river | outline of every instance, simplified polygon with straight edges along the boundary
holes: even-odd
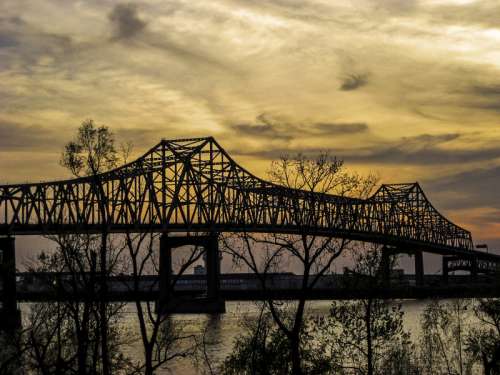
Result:
[[[226,302],[227,313],[218,315],[206,315],[184,314],[173,315],[172,318],[175,323],[185,327],[184,334],[191,334],[201,337],[204,331],[207,353],[211,363],[216,367],[232,351],[235,338],[242,332],[241,326],[241,320],[257,316],[259,309],[257,303],[247,302]],[[404,313],[404,326],[412,335],[412,339],[418,339],[421,313],[429,301],[406,300],[401,302]],[[157,373],[162,374],[196,375],[201,373],[191,359],[179,359],[172,363],[169,370],[165,369]],[[124,309],[124,326],[131,332],[138,332],[136,313],[134,305],[127,305]],[[316,315],[327,315],[331,304],[327,301],[309,302],[308,311]],[[141,344],[137,336],[137,342],[128,347],[127,354],[138,359],[141,353]]]

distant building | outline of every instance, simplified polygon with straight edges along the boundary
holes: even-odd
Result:
[[[194,275],[204,275],[206,274],[206,270],[204,266],[202,265],[196,265],[194,268]]]

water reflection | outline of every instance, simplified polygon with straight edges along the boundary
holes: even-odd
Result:
[[[234,340],[241,332],[241,319],[249,319],[257,316],[259,309],[259,304],[251,302],[227,302],[225,314],[206,314],[202,315],[190,314],[175,314],[169,317],[168,325],[183,328],[183,334],[187,336],[191,335],[197,337],[198,341],[204,337],[206,354],[211,366],[215,370],[229,353],[233,350]],[[134,337],[125,354],[132,357],[136,360],[142,360],[143,350],[140,338],[136,312],[134,304],[125,305],[122,321],[123,326],[131,333],[130,338]],[[430,301],[407,300],[402,302],[404,313],[404,321],[405,329],[411,332],[413,340],[417,340],[420,333],[420,320],[422,311]],[[171,374],[194,375],[203,373],[204,357],[196,363],[192,358],[180,358],[169,364],[170,370],[164,369],[157,374]],[[309,311],[317,317],[326,316],[330,308],[330,303],[326,301],[310,302],[308,306]],[[29,304],[21,304],[23,315],[27,313]]]

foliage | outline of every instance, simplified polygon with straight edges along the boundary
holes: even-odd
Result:
[[[108,351],[108,339],[109,331],[107,314],[109,310],[106,302],[107,284],[106,279],[109,274],[109,264],[107,251],[109,235],[106,224],[109,219],[105,191],[99,174],[116,166],[117,160],[114,137],[107,127],[103,126],[98,127],[89,119],[84,121],[78,129],[76,139],[67,143],[62,154],[61,165],[67,168],[77,177],[82,174],[93,177],[91,186],[96,199],[102,224],[101,229],[101,246],[99,252],[100,284],[100,300],[98,311],[101,347],[102,367],[104,375],[111,375],[110,353]]]
[[[408,348],[410,344],[409,334],[403,330],[403,326],[401,305],[391,305],[386,301],[375,299],[368,299],[364,300],[333,302],[329,318],[325,320],[322,338],[328,345],[333,364],[338,373],[347,374],[369,374],[369,360],[373,369],[373,374],[387,374],[387,364],[392,362],[392,358],[400,356],[404,358],[404,353],[398,352],[397,348],[404,347]]]
[[[100,316],[96,299],[96,283],[95,279],[96,269],[95,250],[100,246],[98,240],[82,236],[59,237],[59,248],[53,253],[48,255],[43,253],[38,257],[37,267],[32,269],[33,272],[52,273],[65,273],[65,277],[45,281],[51,292],[63,298],[65,302],[47,302],[31,304],[23,334],[25,349],[25,367],[34,374],[72,373],[79,374],[100,374],[102,366],[101,348],[102,342],[99,330],[100,326]],[[107,304],[106,316],[108,331],[109,366],[113,373],[120,374],[130,373],[130,361],[123,354],[121,349],[128,335],[120,325],[118,319],[121,305]],[[82,301],[70,298],[76,293],[81,293]]]
[[[234,344],[234,351],[227,357],[222,366],[220,372],[225,375],[254,374],[270,374],[283,375],[292,373],[292,362],[290,356],[289,341],[273,320],[268,309],[263,306],[258,319],[243,319],[241,326],[244,332],[239,335]],[[331,370],[329,359],[324,355],[325,351],[323,347],[315,338],[315,324],[311,321],[306,321],[301,334],[301,353],[303,372],[307,374],[329,374]]]
[[[389,374],[389,367],[396,371],[395,367],[390,365],[395,358],[408,361],[400,363],[400,367],[407,369],[412,368],[407,353],[411,348],[410,335],[403,330],[403,312],[400,304],[392,304],[387,301],[372,298],[350,301],[333,302],[328,319],[322,322],[323,327],[321,340],[327,343],[333,365],[337,372],[343,374]],[[357,285],[376,286],[380,281],[380,271],[381,251],[376,246],[367,250],[363,248],[356,251],[354,255],[354,269],[350,272]]]
[[[474,307],[474,311],[475,317],[479,320],[480,325],[472,328],[467,336],[466,343],[466,348],[476,363],[481,363],[485,375],[496,375],[500,374],[500,299],[480,299]]]
[[[66,145],[61,158],[61,165],[67,168],[76,176],[86,175],[89,176],[97,174],[116,166],[117,158],[117,154],[114,143],[114,136],[106,126],[96,126],[92,118],[84,121],[78,129],[76,139],[71,141]]]
[[[420,360],[424,374],[438,374],[459,375],[470,374],[474,363],[474,359],[466,349],[466,343],[467,333],[470,327],[469,317],[470,319],[471,302],[464,299],[456,299],[448,302],[433,301],[426,308],[423,313],[421,321],[421,327],[422,335],[420,341]]]
[[[20,332],[12,333],[0,332],[0,374],[17,375],[23,374],[23,359],[25,350]]]

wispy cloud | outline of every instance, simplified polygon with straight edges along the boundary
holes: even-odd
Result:
[[[283,140],[300,139],[306,137],[327,137],[345,135],[349,135],[368,132],[369,128],[367,124],[355,122],[351,123],[333,122],[292,122],[265,114],[260,114],[254,123],[243,123],[233,124],[228,127],[241,136],[246,136],[254,138],[265,138],[273,140],[279,139]]]

